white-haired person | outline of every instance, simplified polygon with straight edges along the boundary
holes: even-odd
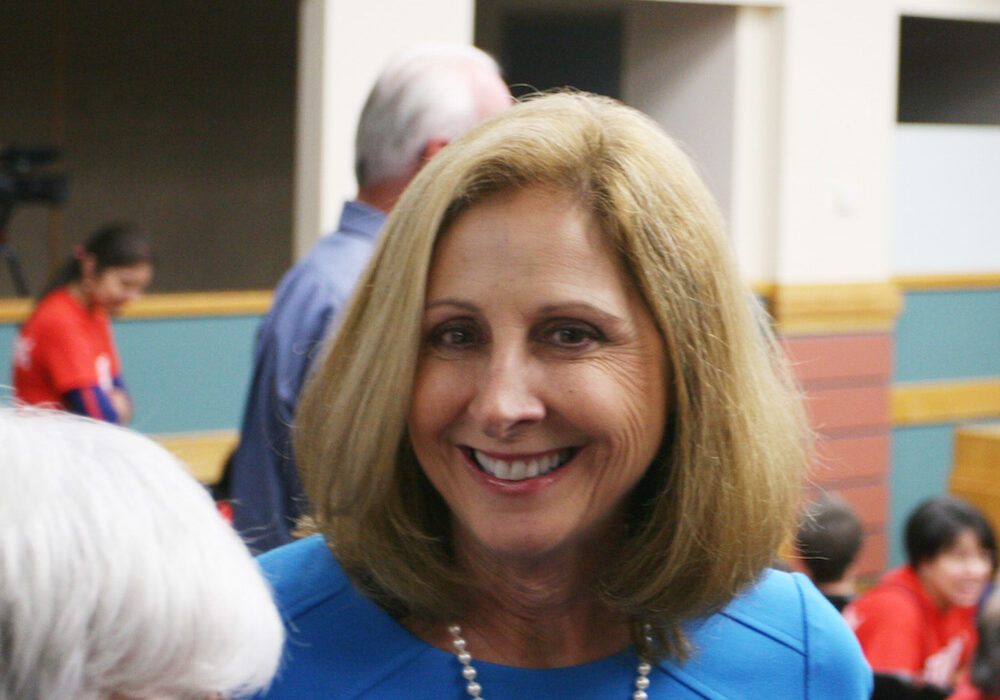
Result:
[[[307,509],[291,446],[291,425],[300,390],[335,316],[345,305],[374,249],[381,227],[408,182],[437,152],[487,117],[509,107],[512,99],[495,59],[473,46],[429,44],[408,48],[389,59],[370,91],[358,121],[355,146],[355,171],[358,188],[356,198],[345,203],[337,229],[322,237],[308,254],[284,275],[275,292],[273,304],[257,331],[253,374],[244,409],[239,444],[231,459],[220,495],[230,499],[235,527],[256,552],[262,552],[292,540],[296,523]]]
[[[268,586],[240,538],[219,515],[210,496],[166,450],[142,435],[111,424],[63,413],[0,406],[0,700],[200,700],[244,694],[265,687],[277,668],[285,635]]]
[[[767,569],[794,524],[809,440],[801,404],[752,298],[735,269],[717,209],[686,156],[650,119],[612,99],[559,93],[517,104],[450,145],[426,165],[403,194],[325,358],[303,393],[293,439],[317,533],[260,556],[287,623],[286,663],[264,697],[277,699],[524,700],[869,699],[872,675],[848,626],[805,576]]]

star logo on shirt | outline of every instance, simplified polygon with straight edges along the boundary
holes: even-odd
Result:
[[[35,339],[24,337],[19,337],[15,343],[14,352],[14,365],[26,370],[30,369],[32,365],[32,352],[35,346]]]

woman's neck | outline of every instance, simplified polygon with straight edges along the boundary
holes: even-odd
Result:
[[[577,665],[607,657],[627,647],[630,642],[629,624],[622,614],[607,607],[597,595],[595,586],[601,563],[606,561],[606,552],[592,552],[536,561],[522,561],[477,554],[473,548],[460,548],[458,558],[460,564],[477,584],[472,604],[463,619],[457,620],[472,656],[479,660],[521,667],[548,668]],[[451,650],[451,638],[445,623],[425,630],[415,630],[422,638],[440,648]]]

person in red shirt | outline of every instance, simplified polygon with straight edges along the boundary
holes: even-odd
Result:
[[[149,240],[127,225],[113,224],[99,229],[76,251],[50,285],[28,320],[21,328],[14,348],[13,379],[15,399],[26,404],[57,406],[71,412],[121,424],[129,423],[132,413],[132,402],[122,378],[121,365],[112,334],[110,318],[145,290],[153,277],[153,253]]]
[[[876,673],[897,675],[915,686],[931,685],[948,690],[955,685],[960,670],[966,667],[977,642],[975,622],[976,608],[997,565],[997,549],[995,536],[986,518],[970,504],[951,496],[925,500],[908,518],[905,528],[905,542],[909,564],[887,572],[879,583],[857,598],[843,612],[857,636],[867,659]]]

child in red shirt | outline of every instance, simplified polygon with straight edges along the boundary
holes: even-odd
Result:
[[[65,265],[20,331],[14,353],[13,383],[16,398],[24,403],[54,405],[72,412],[117,423],[130,421],[132,405],[122,378],[120,361],[113,340],[109,315],[117,313],[124,305],[138,297],[151,281],[153,270],[151,246],[145,238],[127,226],[113,225],[98,230]]]
[[[877,585],[853,601],[843,613],[857,635],[867,659],[876,672],[902,676],[916,685],[933,685],[948,690],[955,685],[960,670],[966,666],[976,645],[975,609],[997,564],[997,550],[994,534],[985,517],[971,505],[949,496],[929,500],[920,505],[908,519],[905,531],[908,564],[887,573]]]

